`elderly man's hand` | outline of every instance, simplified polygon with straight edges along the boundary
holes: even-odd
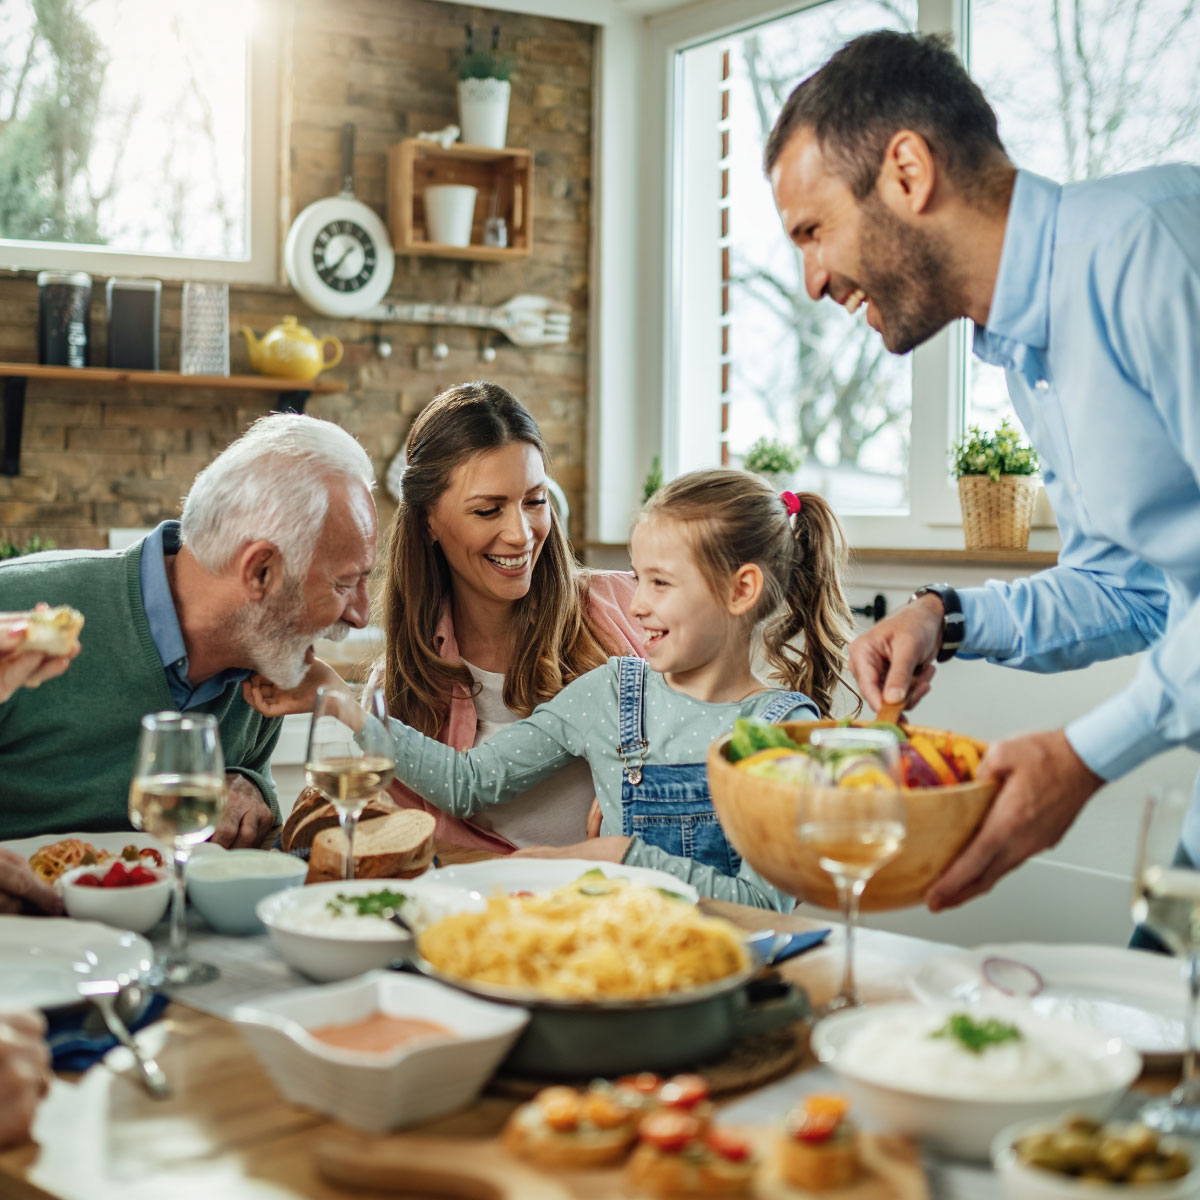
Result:
[[[38,878],[25,858],[11,851],[0,849],[0,914],[17,914],[30,907],[51,915],[61,914],[63,910],[62,902],[55,889]]]
[[[905,606],[852,641],[848,653],[850,666],[864,700],[877,712],[886,703],[904,703],[906,708],[913,706],[929,691],[935,670],[933,661],[940,647],[943,618],[941,603],[936,596],[926,595]]]
[[[36,1012],[0,1014],[0,1147],[24,1141],[29,1137],[37,1104],[49,1089],[51,1077],[49,1049],[45,1040],[45,1020]]]
[[[227,774],[227,793],[225,809],[221,820],[211,838],[213,842],[226,848],[259,847],[276,822],[275,818],[256,786],[243,775],[231,772]]]
[[[81,648],[77,645],[69,655],[52,656],[39,652],[20,652],[16,649],[23,638],[27,622],[27,613],[0,613],[0,703],[6,702],[20,687],[37,688],[41,683],[64,673]]]
[[[1085,765],[1072,748],[1062,730],[1020,736],[992,744],[982,760],[976,774],[976,779],[995,778],[1001,781],[1000,790],[977,833],[925,896],[929,908],[935,912],[961,904],[991,889],[1000,878],[1034,854],[1057,844],[1088,800],[1105,782]]]

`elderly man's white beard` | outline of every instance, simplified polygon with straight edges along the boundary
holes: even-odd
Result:
[[[352,626],[342,621],[316,632],[301,634],[294,631],[304,612],[303,587],[299,581],[286,581],[279,595],[259,605],[250,605],[240,610],[235,617],[237,639],[253,669],[285,691],[299,686],[310,669],[305,659],[309,648],[316,640],[342,641],[349,633]]]

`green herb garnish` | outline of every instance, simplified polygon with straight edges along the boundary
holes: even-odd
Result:
[[[656,887],[655,889],[658,893],[667,898],[691,904],[690,900],[683,894],[663,887]]]
[[[978,1055],[990,1047],[1010,1041],[1022,1040],[1023,1034],[1019,1028],[994,1018],[987,1018],[979,1023],[966,1014],[952,1014],[943,1026],[928,1036],[933,1037],[954,1037],[966,1050]]]
[[[408,901],[409,897],[404,894],[385,889],[355,896],[339,892],[335,898],[327,902],[326,906],[334,916],[343,916],[353,909],[358,916],[388,917]]]

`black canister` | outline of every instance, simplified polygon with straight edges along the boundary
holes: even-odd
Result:
[[[108,346],[107,365],[112,368],[157,370],[159,366],[159,327],[161,284],[159,280],[110,278],[106,286],[106,307]]]
[[[39,364],[76,367],[86,367],[90,334],[91,277],[87,273],[44,271],[37,276],[39,291],[38,358]]]

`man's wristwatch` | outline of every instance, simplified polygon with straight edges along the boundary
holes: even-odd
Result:
[[[943,620],[941,646],[936,656],[936,662],[941,663],[949,660],[955,656],[965,639],[965,618],[957,591],[945,582],[920,587],[910,598],[911,602],[928,593],[936,594],[943,607]]]

